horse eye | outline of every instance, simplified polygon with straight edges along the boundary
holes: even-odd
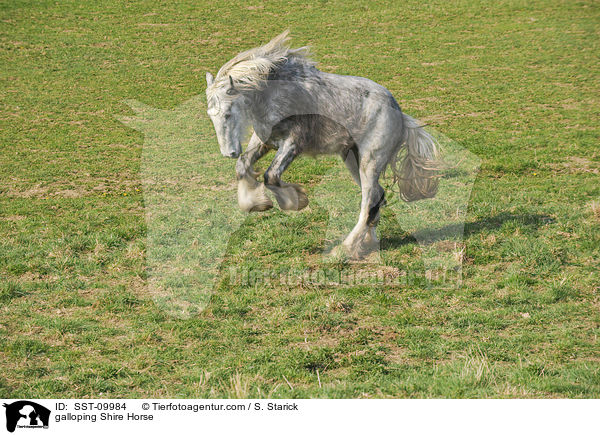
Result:
[[[230,118],[231,116],[231,114],[225,114],[224,117],[226,120]]]

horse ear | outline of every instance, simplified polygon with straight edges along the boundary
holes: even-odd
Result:
[[[214,81],[214,77],[213,76],[210,72],[206,72],[206,81],[208,86],[210,86],[212,85]]]

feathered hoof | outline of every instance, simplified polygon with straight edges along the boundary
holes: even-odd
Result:
[[[379,246],[379,242],[367,235],[366,237],[354,239],[355,240],[345,240],[339,248],[344,250],[348,259],[352,261],[359,261],[363,260],[371,254],[378,252]]]
[[[292,210],[297,211],[306,207],[309,202],[304,188],[296,184],[282,184],[282,186],[268,186],[273,193],[279,205],[282,210]]]
[[[251,200],[247,200],[247,199],[242,202],[238,201],[239,206],[242,211],[249,212],[259,212],[268,210],[273,207],[273,203],[267,196],[259,198],[254,198]]]
[[[251,206],[252,207],[244,211],[251,212],[259,212],[268,210],[272,208],[273,206],[273,202],[269,199],[267,198]]]
[[[298,197],[298,202],[296,210],[301,210],[305,208],[308,204],[309,202],[308,197],[305,190],[302,186],[296,184],[292,184],[294,185],[290,185],[296,190],[296,193]]]
[[[334,247],[331,251],[326,254],[326,258],[331,262],[338,263],[345,263],[350,259],[348,250],[341,244]]]
[[[238,184],[238,204],[241,210],[248,212],[256,212],[265,211],[273,207],[273,203],[267,196],[264,188],[264,184],[256,182],[255,180],[248,180],[247,178],[241,180]]]

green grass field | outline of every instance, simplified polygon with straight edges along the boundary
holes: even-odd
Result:
[[[129,2],[5,1],[0,2],[1,77],[0,178],[0,397],[278,397],[282,398],[437,397],[600,397],[600,149],[600,5],[593,1],[338,2],[325,0],[292,6],[287,2]],[[316,203],[302,213],[288,214],[275,210],[251,216],[229,239],[219,278],[205,309],[185,318],[170,315],[148,294],[149,229],[145,216],[149,195],[142,181],[144,134],[119,121],[135,114],[124,100],[135,100],[168,112],[189,101],[197,102],[197,131],[217,144],[204,108],[205,70],[213,73],[237,52],[263,43],[290,27],[294,46],[311,45],[323,71],[369,77],[390,89],[405,111],[481,158],[481,168],[473,189],[466,219],[461,287],[428,284],[419,278],[400,286],[283,284],[275,280],[248,282],[228,278],[228,266],[260,271],[311,270],[320,266],[326,211]],[[384,214],[380,231],[385,270],[424,271],[417,241]],[[286,179],[306,185],[310,198],[335,164],[334,158],[298,159]],[[215,159],[211,170],[233,179],[234,161]],[[356,267],[342,262],[339,269]]]

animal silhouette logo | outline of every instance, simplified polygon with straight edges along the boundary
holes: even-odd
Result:
[[[221,281],[227,253],[241,228],[246,227],[248,215],[239,208],[236,190],[235,162],[223,159],[215,140],[214,128],[204,109],[208,106],[201,93],[171,109],[157,109],[135,100],[126,100],[135,115],[117,118],[126,125],[143,133],[145,137],[142,149],[140,176],[142,181],[147,228],[147,263],[148,277],[146,294],[151,295],[157,306],[172,316],[185,317],[193,316],[207,307],[214,289]],[[390,195],[383,219],[390,229],[396,228],[397,240],[416,239],[425,272],[430,274],[431,281],[460,286],[464,246],[462,242],[470,195],[482,160],[455,141],[433,131],[444,152],[443,181],[435,198],[408,203]],[[360,193],[342,159],[332,159],[311,190],[312,209],[325,211],[325,229],[321,238],[323,242],[321,262],[317,268],[285,272],[280,277],[288,282],[297,282],[306,272],[327,271],[337,268],[338,260],[330,254],[344,239],[356,223],[356,207]],[[383,257],[376,252],[364,262],[367,275],[374,273],[400,277],[410,272],[387,266]],[[247,278],[245,264],[232,264],[229,269],[231,282]],[[360,276],[347,269],[358,283],[366,283]],[[400,236],[400,228],[407,236]]]
[[[21,400],[23,401],[17,401],[10,404],[2,404],[6,409],[6,427],[9,432],[14,432],[17,427],[22,428],[48,428],[50,415],[51,411],[43,406],[31,401]]]

